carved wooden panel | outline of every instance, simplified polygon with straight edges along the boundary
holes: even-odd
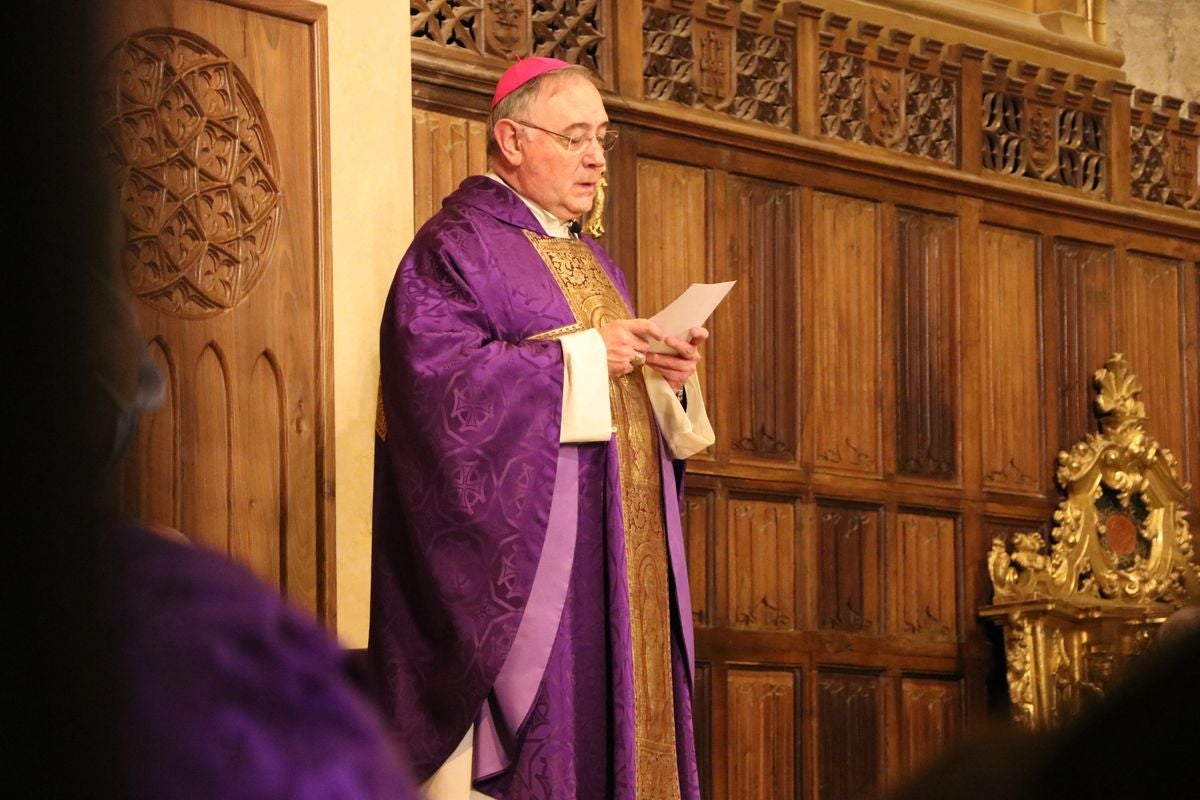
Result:
[[[117,148],[112,161],[126,219],[127,253],[144,259],[130,273],[140,326],[169,382],[169,403],[144,420],[132,447],[122,488],[125,513],[180,529],[184,534],[236,558],[303,607],[328,617],[332,614],[332,453],[326,416],[330,411],[327,181],[324,7],[299,1],[181,2],[123,4],[107,23],[111,61],[109,141]]]
[[[186,365],[190,374],[191,396],[199,413],[189,414],[182,418],[181,451],[191,456],[183,458],[181,474],[183,485],[190,490],[183,493],[181,518],[183,531],[191,538],[221,552],[229,552],[231,530],[229,505],[231,472],[229,460],[233,442],[232,421],[229,416],[231,401],[227,362],[216,345],[210,345],[202,350],[194,363]]]
[[[889,618],[891,633],[937,641],[955,641],[958,627],[957,586],[958,573],[956,553],[957,541],[955,520],[947,517],[909,513],[897,513],[895,529],[891,534],[887,570],[892,596]]]
[[[728,731],[726,761],[728,765],[728,797],[743,800],[773,800],[796,797],[795,788],[799,779],[795,756],[797,750],[796,727],[796,678],[791,671],[730,669],[727,681],[727,709]]]
[[[637,163],[637,235],[638,280],[636,298],[638,313],[648,317],[672,301],[693,282],[709,282],[709,209],[708,170],[701,168],[641,157]]]
[[[482,53],[484,42],[481,29],[485,27],[483,23],[483,3],[479,0],[411,0],[411,35],[417,39],[425,39],[439,46],[462,49],[474,53]],[[501,16],[500,27],[508,27],[508,14]]]
[[[685,493],[682,511],[684,532],[687,551],[688,570],[694,625],[705,626],[711,623],[710,601],[710,588],[713,571],[710,560],[715,522],[714,517],[715,499],[711,491],[688,488]]]
[[[1048,528],[1056,444],[1078,433],[1058,424],[1077,391],[1079,423],[1089,422],[1090,374],[1114,348],[1140,353],[1174,383],[1151,390],[1178,398],[1159,410],[1186,440],[1196,435],[1197,243],[1191,208],[1168,199],[1192,185],[1168,168],[1173,140],[1199,133],[1167,100],[1132,116],[1123,87],[997,57],[959,41],[946,43],[802,3],[711,4],[700,0],[646,0],[632,5],[603,2],[619,71],[605,94],[624,143],[612,160],[609,237],[631,279],[639,311],[650,315],[692,281],[738,279],[738,287],[717,312],[703,368],[718,445],[692,464],[684,509],[697,643],[696,734],[705,797],[868,798],[921,766],[1007,699],[1003,670],[985,656],[989,642],[974,612],[991,595],[984,557],[992,536]],[[484,108],[499,49],[485,42],[479,54],[415,42],[416,79],[429,109]],[[418,186],[432,186],[431,164],[454,161],[418,143]],[[1139,127],[1169,132],[1130,151],[1129,133]],[[458,180],[427,191],[430,211]],[[1188,274],[1170,288],[1169,262]]]
[[[811,374],[821,378],[812,382],[813,403],[812,410],[815,468],[822,471],[879,474],[881,467],[881,357],[879,348],[881,321],[881,280],[878,246],[878,209],[874,202],[825,193],[815,193],[813,213],[813,350]]]
[[[250,567],[269,584],[280,586],[287,567],[282,558],[287,543],[280,537],[261,535],[265,531],[280,532],[286,530],[282,492],[287,480],[284,461],[287,455],[286,398],[279,365],[272,352],[268,351],[259,355],[248,374],[248,394],[257,401],[247,404],[245,414],[239,422],[239,436],[244,437],[244,446],[234,450],[234,470],[245,478],[233,509],[233,523],[230,533],[230,554]]]
[[[824,502],[817,505],[817,530],[819,554],[818,612],[820,628],[852,632],[878,633],[881,626],[880,586],[879,509]]]
[[[125,226],[124,266],[133,294],[167,314],[197,318],[226,313],[253,292],[271,258],[282,207],[275,142],[267,118],[254,89],[237,64],[211,43],[191,32],[156,30],[134,33],[108,58],[108,121],[105,126],[109,155],[119,187],[120,204]]]
[[[144,519],[153,520],[172,528],[181,528],[179,498],[176,492],[181,464],[178,451],[180,440],[178,426],[182,418],[179,412],[180,403],[178,366],[170,347],[165,341],[156,337],[148,346],[149,354],[164,380],[164,400],[158,410],[141,418],[138,423],[137,440],[126,460],[123,485],[124,501],[127,507],[137,509]]]
[[[713,670],[710,664],[698,661],[695,665],[695,682],[692,700],[693,712],[693,728],[701,793],[701,797],[712,797],[711,789],[713,768],[712,759],[713,736],[712,731],[713,720],[712,701]]]
[[[1141,90],[1134,93],[1134,102],[1131,111],[1130,152],[1130,190],[1133,197],[1141,200],[1192,209],[1200,209],[1200,172],[1197,167],[1200,160],[1200,136],[1196,136],[1198,107],[1192,106],[1190,119],[1180,115],[1183,104],[1182,100],[1164,96],[1155,104],[1156,94]]]
[[[611,13],[611,7],[599,0],[531,0],[532,37],[535,55],[557,58],[587,67],[595,73],[603,73],[608,69],[605,47],[608,32],[607,15]],[[491,0],[490,5],[515,5],[511,0]]]
[[[1010,59],[992,54],[983,80],[982,163],[986,169],[999,173],[1027,177],[1097,194],[1103,192],[1109,182],[1107,157],[1108,141],[1107,120],[1112,103],[1094,92],[1097,83],[1094,79],[1024,62],[1013,65]]]
[[[952,218],[900,208],[897,213],[897,284],[896,307],[897,333],[896,419],[897,431],[897,472],[936,478],[952,478],[956,475],[959,392],[959,373],[956,344],[959,340],[957,264],[958,260],[957,221]]]
[[[730,276],[738,281],[737,291],[731,298],[737,327],[732,341],[743,343],[728,365],[730,372],[726,390],[732,394],[728,410],[733,451],[736,456],[796,463],[799,437],[797,332],[799,323],[798,272],[798,200],[796,187],[732,175],[727,182],[726,205],[729,210]]]
[[[1042,421],[1040,294],[1039,236],[992,226],[980,227],[980,311],[982,455],[983,488],[1020,493],[1039,494],[1045,485],[1044,471],[1047,458]]]
[[[817,697],[818,797],[822,800],[855,800],[876,795],[881,775],[882,731],[880,686],[878,677],[823,668],[817,678]]]
[[[1095,419],[1091,411],[1094,392],[1092,376],[1114,350],[1120,349],[1117,313],[1119,304],[1116,254],[1112,248],[1065,240],[1056,240],[1054,252],[1061,297],[1063,333],[1060,421],[1058,449],[1066,449],[1095,429]],[[1135,365],[1141,375],[1145,370]]]
[[[1124,353],[1128,362],[1141,381],[1149,428],[1160,443],[1179,458],[1186,460],[1188,437],[1186,398],[1196,392],[1195,379],[1189,391],[1185,381],[1185,323],[1182,312],[1185,270],[1182,262],[1129,251],[1120,274],[1124,302],[1119,303],[1119,326],[1121,333],[1116,349]],[[1183,466],[1185,479],[1190,476],[1186,462]],[[1093,368],[1103,367],[1103,360]]]
[[[531,55],[554,57],[585,66],[601,75],[609,69],[607,53],[607,6],[599,0],[410,0],[411,36],[421,44],[495,62],[498,66],[519,57]]]
[[[454,190],[466,177],[486,173],[487,128],[485,122],[414,108],[413,115],[414,214],[415,227],[419,227],[441,208],[442,200]]]
[[[735,118],[790,129],[793,123],[794,105],[792,81],[794,23],[757,14],[746,14],[730,19],[731,7],[698,1],[647,0],[643,3],[642,32],[644,91],[645,98],[712,110]]]
[[[884,42],[882,26],[864,21],[858,25],[859,37],[849,33],[851,18],[833,12],[824,17],[824,30],[820,32],[819,77],[819,113],[822,134],[853,142],[872,145],[953,164],[957,161],[958,135],[957,128],[959,63],[942,58],[942,43],[926,37],[918,47],[912,46],[913,34],[893,28]]]
[[[728,514],[725,533],[727,542],[722,598],[723,617],[732,627],[774,631],[797,629],[796,552],[797,522],[794,503],[730,497],[727,504]]]
[[[957,737],[963,726],[963,705],[960,682],[955,680],[905,677],[901,681],[901,711],[900,715],[901,763],[905,775],[912,774],[942,754]]]

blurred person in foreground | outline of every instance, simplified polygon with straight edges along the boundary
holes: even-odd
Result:
[[[162,395],[162,378],[147,357],[117,265],[119,227],[112,215],[115,191],[96,155],[100,121],[95,114],[98,4],[49,0],[19,26],[9,63],[22,70],[8,82],[22,111],[20,146],[9,145],[9,241],[18,265],[9,288],[26,316],[14,316],[17,357],[8,361],[7,377],[16,408],[10,413],[8,453],[20,467],[10,484],[8,569],[4,585],[16,677],[4,683],[7,738],[14,767],[8,782],[35,797],[356,799],[416,797],[410,779],[380,716],[344,675],[345,659],[336,644],[310,619],[225,557],[188,544],[181,536],[122,519],[106,506],[105,491],[141,415],[153,409]]]
[[[1196,797],[1198,785],[1195,761],[1200,734],[1200,606],[1186,606],[1167,618],[1148,652],[1133,662],[1125,675],[1100,699],[1057,729],[1033,732],[1012,726],[966,739],[885,799],[890,800],[1062,800],[1066,798],[1121,798],[1125,800]]]

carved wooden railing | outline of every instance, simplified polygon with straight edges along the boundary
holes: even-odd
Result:
[[[666,103],[750,126],[806,140],[833,140],[879,149],[972,174],[1011,177],[1016,185],[1048,184],[1119,205],[1147,204],[1191,211],[1199,209],[1200,103],[1159,96],[1119,81],[1104,81],[1006,57],[963,42],[947,43],[828,11],[806,2],[769,0],[723,3],[695,0],[410,0],[417,79],[453,84],[484,99],[499,72],[518,55],[551,55],[592,68],[606,90],[636,105]]]

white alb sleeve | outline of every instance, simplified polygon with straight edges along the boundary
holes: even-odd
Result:
[[[564,364],[562,418],[560,433],[560,443],[608,442],[613,432],[608,382],[607,351],[603,340],[597,330],[591,329],[562,336],[559,340],[562,348]]]

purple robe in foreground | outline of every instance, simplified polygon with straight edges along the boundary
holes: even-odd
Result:
[[[474,723],[476,787],[504,800],[589,798],[635,800],[633,698],[629,600],[616,446],[611,443],[559,445],[563,363],[560,343],[530,338],[572,326],[576,321],[562,291],[525,231],[543,235],[531,212],[513,192],[486,177],[467,179],[420,232],[396,272],[381,328],[381,401],[376,460],[370,654],[381,696],[420,781],[434,773]],[[656,700],[673,704],[679,781],[682,800],[699,797],[691,719],[692,657],[691,614],[678,509],[677,469],[658,446],[669,584],[658,603],[670,603],[670,689]],[[628,305],[628,295],[621,272],[594,242],[584,241]]]
[[[345,655],[317,624],[224,556],[129,523],[117,523],[97,531],[103,571],[113,602],[101,606],[120,668],[121,719],[110,721],[122,755],[124,797],[169,800],[173,798],[221,798],[225,800],[417,800],[416,788],[377,709],[347,677]]]

